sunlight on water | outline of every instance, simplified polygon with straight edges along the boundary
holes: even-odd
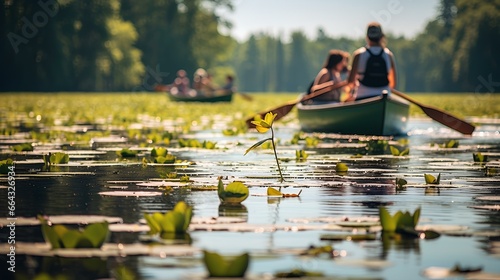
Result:
[[[249,279],[268,279],[275,273],[296,268],[321,272],[328,276],[397,279],[403,274],[412,279],[425,279],[422,273],[427,267],[481,266],[485,272],[500,274],[497,252],[490,252],[500,237],[500,219],[497,211],[470,208],[474,206],[498,204],[498,201],[475,200],[476,196],[490,196],[494,198],[500,195],[498,170],[486,176],[485,166],[473,162],[472,152],[481,152],[490,155],[490,161],[498,161],[500,157],[500,125],[490,120],[479,126],[472,137],[466,137],[427,119],[416,119],[409,122],[409,155],[398,157],[387,154],[367,154],[367,144],[357,136],[335,135],[316,135],[321,141],[317,146],[307,147],[304,142],[292,145],[289,140],[299,130],[295,122],[277,126],[278,152],[286,182],[279,184],[272,150],[258,150],[244,156],[245,150],[263,136],[252,132],[234,137],[221,135],[219,128],[186,134],[184,138],[217,141],[218,149],[172,147],[168,150],[185,163],[175,164],[143,164],[142,158],[149,158],[149,147],[142,147],[122,137],[98,137],[85,149],[67,146],[71,162],[47,169],[39,158],[45,151],[58,151],[63,144],[41,144],[32,152],[11,153],[9,146],[19,142],[17,136],[0,138],[1,153],[16,159],[17,182],[16,197],[16,216],[33,217],[37,215],[103,215],[122,218],[124,223],[133,225],[115,229],[108,242],[120,244],[147,243],[144,232],[127,232],[126,228],[144,226],[144,213],[170,211],[179,200],[194,206],[195,218],[214,221],[215,226],[197,225],[189,234],[192,249],[211,250],[226,254],[252,253],[252,262],[247,275]],[[332,233],[353,233],[366,232],[366,228],[342,228],[333,221],[378,220],[379,206],[385,206],[390,212],[422,210],[419,225],[440,228],[442,235],[436,239],[383,240],[378,228],[376,240],[349,241],[321,241],[321,235]],[[86,271],[84,266],[76,265],[88,279],[111,277],[103,267],[117,269],[123,265],[139,279],[204,279],[206,272],[200,260],[201,253],[178,258],[146,255],[110,257],[94,264],[96,269]],[[250,196],[238,207],[222,207],[215,190],[192,191],[189,186],[193,185],[200,189],[217,186],[217,176],[222,176],[225,184],[235,180],[244,181],[249,187]],[[332,259],[324,256],[316,258],[296,256],[297,251],[330,243],[340,255]],[[44,242],[38,226],[17,226],[16,237],[19,242]],[[55,257],[35,257],[18,255],[18,266],[24,268],[34,264],[38,267],[33,275],[42,272],[41,263],[56,261]],[[283,193],[301,193],[300,197],[280,198],[265,196],[269,186],[281,189]],[[424,179],[424,173],[439,174],[441,180],[430,193]],[[131,158],[118,158],[115,151],[130,146],[139,152],[139,156]],[[7,205],[7,178],[0,176],[0,205]],[[310,155],[305,162],[296,161],[295,150],[304,149]],[[166,178],[170,173],[190,177],[188,184]],[[408,182],[407,188],[396,190],[395,177],[404,177]],[[346,174],[338,174],[334,168],[339,161],[350,167]],[[440,148],[440,144],[455,138],[460,144],[455,148]],[[247,222],[230,224],[215,220],[222,217],[233,218]],[[71,274],[71,268],[59,263],[50,273],[61,271]],[[7,227],[0,229],[2,241],[7,235]],[[145,125],[159,121],[144,117]],[[0,209],[1,218],[7,217],[6,209]],[[220,118],[216,125],[222,127]]]

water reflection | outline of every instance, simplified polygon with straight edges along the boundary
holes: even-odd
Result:
[[[406,254],[413,253],[420,254],[420,239],[412,237],[404,236],[400,234],[392,233],[388,233],[382,232],[381,237],[382,245],[382,249],[380,254],[380,258],[387,259],[390,252],[394,250],[396,251],[400,251]]]
[[[221,205],[215,191],[203,193],[181,188],[157,197],[112,197],[99,195],[99,191],[109,191],[121,186],[130,191],[151,190],[125,181],[144,181],[161,178],[169,173],[188,174],[192,177],[214,177],[214,173],[251,180],[249,174],[257,174],[264,177],[261,181],[269,182],[268,169],[276,163],[271,160],[266,161],[268,154],[242,156],[245,149],[211,151],[191,149],[173,150],[178,156],[186,155],[198,165],[184,169],[162,166],[123,165],[105,166],[62,166],[48,170],[51,174],[35,177],[44,167],[40,164],[19,164],[16,168],[25,178],[17,180],[16,199],[18,216],[34,217],[38,214],[55,215],[67,214],[84,215],[102,215],[120,217],[127,223],[138,223],[145,212],[170,211],[178,201],[184,201],[195,207],[197,216],[239,217],[251,222],[277,225],[289,222],[286,218],[378,215],[379,206],[389,206],[393,209],[410,210],[423,206],[422,219],[432,224],[464,224],[473,230],[490,230],[497,233],[500,228],[500,216],[497,211],[478,210],[467,208],[478,203],[473,198],[478,195],[499,195],[497,175],[486,177],[483,171],[473,166],[470,152],[453,150],[438,153],[428,149],[429,142],[437,142],[456,135],[428,135],[413,135],[410,140],[410,157],[406,159],[377,157],[362,158],[351,155],[364,152],[363,148],[316,148],[306,163],[287,162],[288,172],[295,182],[307,186],[299,198],[266,198],[250,196],[245,205]],[[363,257],[368,253],[379,259],[388,260],[396,266],[417,270],[423,265],[413,258],[400,259],[400,255],[421,256],[430,265],[461,255],[486,263],[485,269],[491,272],[500,272],[494,256],[499,252],[499,237],[464,238],[455,240],[442,238],[431,242],[413,238],[392,238],[382,235],[379,240],[356,243],[348,253],[348,258]],[[69,279],[117,278],[117,273],[130,274],[137,278],[174,278],[192,268],[175,267],[178,274],[171,274],[172,267],[162,266],[152,272],[140,266],[145,258],[133,257],[98,259],[65,259],[53,257],[32,257],[20,255],[18,267],[26,272],[30,279],[41,273],[48,273],[52,279],[60,274]],[[196,247],[218,239],[213,246],[221,244],[236,252],[251,246],[272,249],[294,248],[305,243],[316,244],[324,231],[295,232],[273,231],[264,233],[202,232],[182,235],[171,234],[162,236],[164,242],[184,242]],[[437,173],[442,169],[448,184],[459,186],[452,189],[442,188],[439,195],[426,193],[422,188],[408,187],[405,191],[396,192],[394,177],[405,177],[415,185],[422,181],[422,174],[429,172]],[[491,153],[490,160],[498,160],[500,151],[498,137],[474,137],[464,140],[463,144]],[[42,242],[43,238],[39,226],[20,227],[15,232],[19,241]],[[261,271],[272,272],[275,263],[288,268],[295,263],[288,257],[260,260],[251,267]],[[119,243],[152,242],[143,240],[144,233],[113,232],[110,241]],[[335,173],[333,164],[339,157],[349,163],[350,170],[342,177]],[[341,267],[348,274],[364,277],[371,271]],[[96,161],[117,159],[112,151],[96,157]],[[378,275],[387,279],[399,279],[391,276],[393,269],[382,269]],[[0,205],[7,205],[6,189],[0,189]],[[8,154],[17,160],[39,157],[32,155]],[[447,250],[459,250],[464,243],[468,245],[466,253],[451,254]],[[339,267],[333,265],[322,267],[326,273],[335,273]],[[7,235],[5,228],[0,231],[0,239],[4,241]],[[4,206],[0,211],[1,218],[8,215]],[[257,161],[258,165],[249,166],[246,161]],[[56,171],[74,173],[56,175]],[[242,237],[254,243],[241,242]],[[260,192],[257,186],[250,191]],[[235,140],[223,137],[228,142]]]
[[[248,219],[248,210],[246,206],[242,204],[225,204],[221,203],[218,208],[218,213],[220,217],[236,217],[244,219],[246,222]]]

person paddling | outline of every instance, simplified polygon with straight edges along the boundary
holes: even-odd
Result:
[[[368,25],[366,38],[367,46],[357,49],[353,54],[353,61],[351,70],[348,81],[351,86],[357,86],[356,93],[349,100],[366,98],[381,95],[384,90],[390,92],[391,88],[396,88],[396,71],[395,62],[393,54],[389,49],[385,47],[385,36],[379,23],[373,22]]]
[[[348,63],[349,53],[339,50],[335,50],[330,50],[322,68],[318,73],[310,89],[310,92],[313,93],[321,88],[324,83],[331,81],[335,84],[342,82],[341,73],[347,71],[347,67]],[[313,103],[318,103],[337,102],[341,101],[341,95],[344,88],[340,88],[331,91],[327,93],[321,95],[313,99]]]

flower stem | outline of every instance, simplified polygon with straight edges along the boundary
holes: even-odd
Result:
[[[274,140],[274,131],[271,125],[271,131],[272,135],[271,136],[271,140],[275,157],[279,172],[280,176],[280,181],[281,183],[285,181],[284,180],[281,170],[281,169],[278,158],[276,150],[276,146]]]

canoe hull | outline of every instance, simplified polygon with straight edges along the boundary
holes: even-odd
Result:
[[[404,135],[407,131],[407,124],[409,117],[409,103],[397,96],[384,94],[384,95],[351,102],[316,105],[310,105],[298,104],[298,118],[303,131],[310,132],[323,132],[347,134],[388,136],[391,135]]]
[[[167,93],[167,94],[170,100],[176,102],[202,102],[206,103],[225,102],[230,102],[232,101],[233,93],[226,94],[222,95],[207,96],[203,95],[189,96],[175,95],[168,92]]]

